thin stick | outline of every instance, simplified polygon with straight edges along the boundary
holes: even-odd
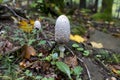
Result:
[[[17,14],[16,13],[14,10],[9,7],[8,7],[7,3],[6,5],[2,5],[11,11],[14,15],[22,19],[26,20],[28,20],[22,17]]]
[[[77,57],[77,59],[81,62],[82,62],[86,69],[88,77],[89,77],[89,80],[92,80],[91,77],[89,70],[87,66],[83,61],[83,60]]]

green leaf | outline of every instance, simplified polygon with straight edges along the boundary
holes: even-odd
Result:
[[[29,39],[28,44],[29,45],[31,45],[34,41],[35,43],[35,39]]]
[[[38,45],[42,45],[46,43],[46,41],[45,40],[41,40]]]
[[[27,76],[32,76],[32,72],[29,71],[31,70],[26,70],[25,73]]]
[[[85,49],[83,48],[77,48],[78,51],[83,51]]]
[[[76,66],[73,70],[75,75],[78,75],[76,76],[80,75],[83,69],[82,67],[78,66]]]
[[[89,54],[89,50],[85,50],[83,54],[85,56],[89,56],[90,52]]]
[[[42,57],[43,55],[43,53],[39,53],[38,56],[38,57]]]
[[[117,70],[117,74],[120,74],[120,70]]]
[[[66,74],[67,74],[67,75],[71,80],[70,69],[68,66],[69,65],[64,64],[66,63],[61,62],[57,61],[59,62],[56,62],[56,66],[57,66],[59,70]]]
[[[41,76],[35,76],[37,77],[34,79],[39,80],[43,77]]]
[[[75,43],[76,44],[74,44],[71,46],[75,48],[79,47],[79,45]]]
[[[35,8],[37,5],[37,3],[33,2],[30,6],[33,8]]]
[[[41,80],[54,80],[54,78],[46,78],[46,77]]]

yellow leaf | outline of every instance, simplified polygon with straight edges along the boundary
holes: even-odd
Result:
[[[33,29],[33,27],[31,26],[20,26],[19,28],[26,32],[31,32]]]
[[[22,26],[27,26],[28,25],[27,21],[23,20],[19,22],[19,25]]]
[[[100,43],[95,42],[93,41],[94,42],[90,42],[92,46],[92,47],[97,48],[103,48],[103,45]]]
[[[71,33],[70,38],[70,40],[76,41],[76,42],[80,43],[85,41],[85,39],[78,35],[72,35]]]
[[[27,21],[23,20],[20,22],[19,23],[19,28],[26,32],[31,32],[33,29],[34,21],[32,20],[30,20],[30,25]]]
[[[30,23],[33,27],[34,24],[34,20],[30,20]]]

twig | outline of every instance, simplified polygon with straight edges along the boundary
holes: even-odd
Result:
[[[82,62],[86,69],[88,77],[89,77],[89,80],[92,80],[89,70],[87,66],[83,61],[83,60],[77,57],[77,59],[81,62]]]
[[[81,63],[82,61],[82,63],[84,66],[87,72],[87,74],[89,78],[89,80],[92,80],[91,77],[89,70],[87,66],[84,62],[83,60],[78,57],[77,58]],[[75,55],[75,54],[70,48],[65,45],[65,47],[73,54],[71,55]]]
[[[74,53],[69,47],[65,45],[65,47],[73,54],[71,55],[76,55]]]
[[[13,14],[19,18],[23,19],[24,20],[28,20],[18,15],[14,10],[7,6],[9,5],[6,4],[4,5],[3,6],[10,10]]]

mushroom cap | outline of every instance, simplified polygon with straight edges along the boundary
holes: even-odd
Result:
[[[40,21],[36,20],[34,23],[34,28],[41,30],[39,29],[41,29],[41,25]]]
[[[59,43],[65,43],[69,41],[70,35],[70,23],[68,19],[65,15],[62,15],[58,17],[56,21],[55,28],[55,41]]]

